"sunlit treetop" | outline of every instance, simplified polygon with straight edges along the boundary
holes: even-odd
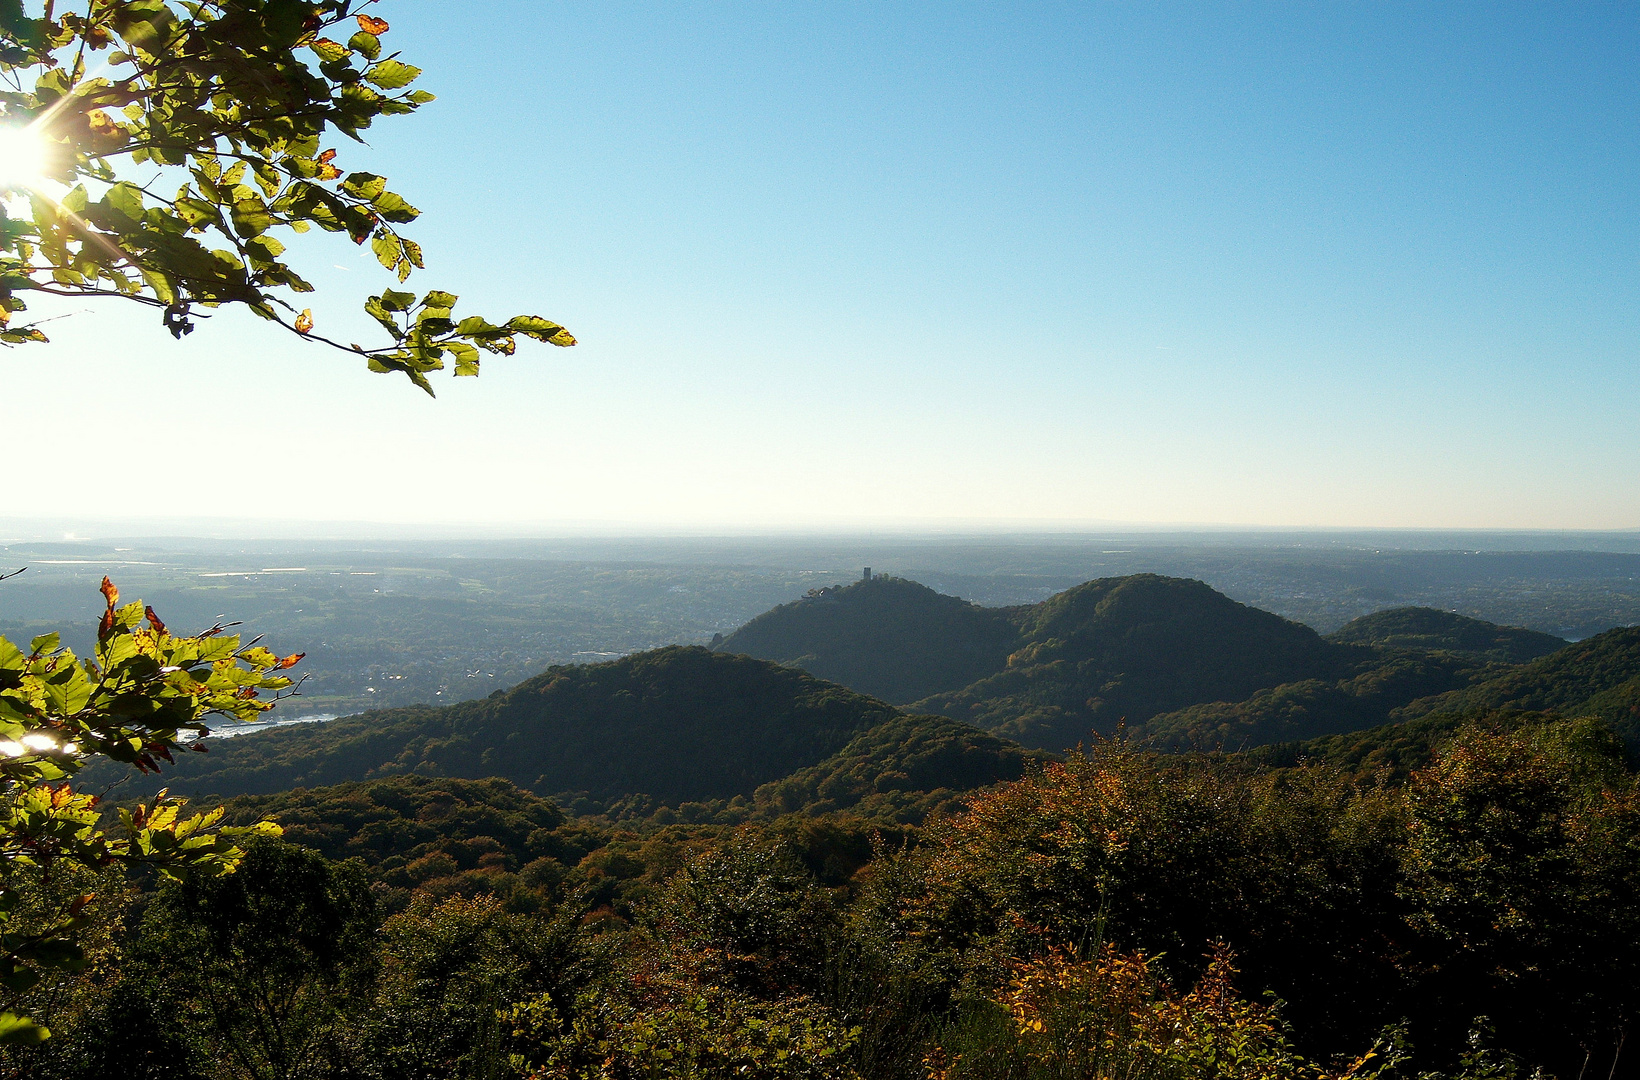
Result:
[[[30,292],[70,297],[117,297],[152,307],[176,338],[191,332],[199,310],[238,304],[304,338],[362,355],[374,371],[400,371],[431,394],[426,374],[450,366],[458,376],[478,374],[481,351],[511,354],[520,335],[564,347],[575,341],[561,325],[536,315],[499,321],[454,316],[455,295],[385,289],[363,305],[392,341],[373,347],[327,338],[299,296],[313,289],[285,259],[285,239],[316,227],[366,244],[401,284],[424,265],[421,247],[399,231],[420,213],[378,175],[348,168],[350,155],[362,153],[361,133],[380,117],[412,113],[433,95],[409,88],[421,71],[384,48],[390,24],[372,11],[374,0],[206,0],[80,0],[71,10],[0,0],[0,345],[44,342],[47,336],[26,315]]]

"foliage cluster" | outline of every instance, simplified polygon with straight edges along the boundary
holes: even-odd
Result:
[[[225,822],[238,825],[277,819],[286,838],[334,860],[356,860],[372,883],[383,911],[399,912],[413,901],[436,902],[452,897],[490,896],[510,912],[537,912],[577,895],[598,909],[624,919],[693,857],[754,817],[745,812],[685,824],[667,807],[645,819],[567,815],[558,805],[497,778],[479,781],[400,776],[261,796],[239,796],[222,803]],[[871,858],[873,837],[902,838],[907,831],[889,822],[839,814],[813,815],[762,816],[759,827],[782,840],[818,880],[840,887]]]
[[[74,791],[67,782],[93,754],[152,773],[182,749],[181,733],[203,734],[207,718],[249,719],[273,706],[263,691],[276,694],[292,685],[280,672],[297,664],[301,654],[281,658],[257,644],[245,645],[219,625],[197,636],[173,635],[152,609],[139,602],[120,605],[118,590],[105,577],[102,589],[106,603],[92,658],[79,658],[52,633],[35,638],[26,652],[0,637],[0,935],[0,1041],[43,1039],[48,1032],[13,1010],[26,993],[90,963],[80,933],[91,927],[93,893],[68,898],[50,918],[12,919],[19,903],[55,873],[68,877],[93,867],[146,867],[169,875],[230,873],[240,856],[230,838],[278,831],[270,822],[223,828],[220,811],[183,817],[180,804],[163,796],[120,810],[117,829],[101,829],[96,796]]]
[[[0,344],[45,342],[39,322],[17,322],[32,295],[120,298],[159,310],[166,328],[179,338],[193,330],[197,310],[237,305],[300,336],[355,353],[377,372],[398,371],[432,394],[428,373],[452,366],[456,375],[477,375],[482,352],[511,354],[520,336],[567,347],[575,341],[562,326],[538,316],[516,316],[500,323],[452,314],[458,297],[436,288],[422,296],[390,288],[368,298],[363,309],[390,337],[390,345],[368,349],[319,335],[312,312],[293,299],[314,289],[285,259],[285,237],[318,229],[366,244],[401,284],[424,263],[421,246],[399,232],[420,213],[377,173],[342,170],[332,134],[362,144],[361,132],[381,117],[411,113],[434,98],[411,85],[422,73],[382,44],[390,25],[353,0],[202,0],[91,0],[83,14],[46,7],[41,18],[28,18],[20,0],[5,0],[0,12],[0,123],[41,150],[39,176],[9,176],[1,195],[25,197],[29,213],[16,217],[0,200]]]
[[[1321,1074],[1293,1051],[1275,1006],[1248,1001],[1233,987],[1233,957],[1220,945],[1199,982],[1185,994],[1176,994],[1144,952],[1122,953],[1107,944],[1085,960],[1060,947],[1014,963],[1000,1000],[971,1007],[944,1031],[930,1056],[930,1080],[1074,1080],[1086,1077],[1118,1076],[1138,1080],[1180,1080],[1206,1075],[1234,1080],[1289,1080]],[[1341,1073],[1345,1078],[1360,1075],[1359,1063]]]
[[[61,1037],[5,1054],[32,1075],[276,1076],[981,1078],[1132,1077],[1412,1077],[1411,1059],[1470,1078],[1608,1070],[1640,999],[1640,792],[1614,735],[1595,720],[1464,725],[1404,782],[1316,765],[1265,767],[1238,756],[1166,756],[1108,743],[974,796],[968,811],[932,821],[914,836],[828,819],[630,831],[610,822],[582,822],[502,782],[461,783],[410,777],[238,803],[236,811],[279,809],[290,831],[326,852],[260,840],[234,877],[161,886],[110,941],[100,977],[83,976],[72,1005],[41,1005]],[[523,847],[562,843],[559,878],[528,901],[480,878],[428,877],[401,894],[386,882],[416,859],[446,857],[481,836]],[[601,868],[644,848],[653,862],[614,895]],[[1471,1043],[1480,1016],[1493,1017],[1499,1036]],[[575,835],[602,840],[570,851]]]

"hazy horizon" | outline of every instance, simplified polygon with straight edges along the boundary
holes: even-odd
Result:
[[[732,545],[814,543],[880,544],[890,550],[900,546],[978,543],[1031,544],[1096,544],[1102,539],[1153,546],[1303,547],[1308,546],[1436,550],[1640,552],[1640,530],[1275,527],[1206,523],[1082,522],[1055,528],[1038,522],[1008,528],[985,522],[837,524],[832,527],[742,527],[681,524],[669,529],[643,523],[582,522],[578,523],[313,521],[267,518],[23,518],[0,516],[0,546],[159,542],[318,544],[381,543],[575,544],[595,551],[599,545],[726,543]]]

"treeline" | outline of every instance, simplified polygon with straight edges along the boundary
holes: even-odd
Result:
[[[916,829],[836,816],[697,825],[579,820],[511,785],[404,779],[234,803],[236,812],[279,811],[287,838],[256,843],[237,875],[128,893],[65,879],[28,901],[41,909],[94,890],[109,928],[74,981],[35,990],[28,1006],[57,1032],[45,1045],[3,1051],[8,1075],[39,1077],[693,1077],[918,1078],[1524,1076],[1537,1066],[1561,1078],[1633,1074],[1619,1050],[1640,1000],[1640,794],[1619,740],[1599,721],[1496,716],[1465,724],[1403,773],[1212,755],[1158,756],[1117,741],[1034,768]]]

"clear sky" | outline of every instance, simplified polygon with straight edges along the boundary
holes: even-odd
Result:
[[[469,312],[543,314],[567,324],[583,344],[490,360],[479,380],[439,380],[437,402],[346,357],[274,335],[252,319],[222,315],[177,345],[148,316],[78,315],[51,325],[55,345],[1,353],[10,514],[240,516],[354,520],[727,528],[946,524],[1006,528],[1089,522],[1629,529],[1640,523],[1640,15],[1635,4],[631,4],[389,2],[387,45],[401,49],[439,99],[415,117],[386,122],[337,163],[385,173],[426,215],[414,228],[431,266],[411,282],[453,289]],[[356,303],[386,277],[350,246],[296,241],[317,284],[319,329],[364,339]]]

